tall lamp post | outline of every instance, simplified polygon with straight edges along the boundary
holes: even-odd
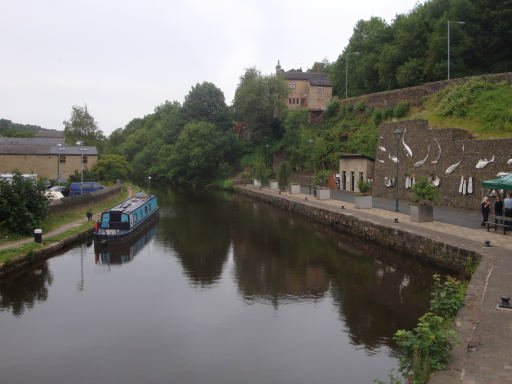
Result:
[[[83,153],[88,149],[85,147],[83,147],[83,141],[78,141],[76,144],[80,146],[79,151],[80,149],[81,157],[81,183],[80,188],[81,192],[79,193],[83,194],[83,163],[84,165],[83,158],[84,154]]]
[[[310,148],[310,163],[311,171],[309,187],[309,193],[311,196],[312,192],[312,186],[313,168],[313,160],[312,155],[313,141],[314,143],[313,139],[309,139],[308,141]]]
[[[395,211],[399,213],[399,143],[402,132],[398,127],[394,132],[393,132],[396,138],[397,145],[396,150],[396,179],[395,183],[396,187],[396,204]]]
[[[448,20],[447,23],[447,68],[447,79],[450,80],[450,20]],[[465,22],[459,21],[452,21],[453,23],[460,24],[465,24]]]
[[[66,149],[64,148],[63,148],[61,143],[59,143],[57,144],[58,162],[57,179],[59,187],[61,184],[61,180],[60,163],[61,163],[60,158],[60,153]]]
[[[269,144],[266,144],[265,147],[265,154],[266,166],[268,169],[270,161],[269,160]]]
[[[346,87],[345,98],[348,98],[348,58],[350,54],[354,55],[358,55],[361,53],[359,52],[346,52]]]

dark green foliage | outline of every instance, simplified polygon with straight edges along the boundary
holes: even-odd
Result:
[[[35,125],[29,125],[14,123],[10,120],[4,119],[0,119],[0,135],[7,137],[33,137],[36,132],[43,128],[39,126]]]
[[[407,14],[398,15],[389,26],[384,20],[375,17],[357,22],[347,48],[329,68],[329,75],[333,83],[334,94],[345,98],[345,73],[347,53],[361,52],[357,54],[349,54],[349,95],[354,96],[415,85],[447,78],[447,23],[450,19],[450,77],[455,78],[479,74],[507,72],[512,70],[512,51],[510,44],[512,37],[512,28],[510,22],[512,15],[512,8],[510,0],[486,1],[481,0],[475,1],[462,0],[458,1],[433,0],[417,5]],[[464,21],[463,26],[453,21]]]
[[[106,155],[99,159],[94,165],[91,171],[92,176],[94,180],[101,181],[105,181],[114,182],[118,179],[122,181],[128,180],[131,175],[132,171],[132,167],[126,160],[123,156],[118,155],[114,154],[109,154],[111,155]]]
[[[441,198],[438,192],[436,187],[432,185],[432,183],[427,177],[423,176],[416,180],[416,182],[411,189],[414,200],[414,203],[418,204],[423,205],[428,201],[435,203]]]
[[[359,179],[357,183],[358,188],[359,190],[359,194],[364,196],[365,195],[369,195],[371,190],[371,186],[370,182],[366,181],[363,179]]]
[[[290,164],[287,160],[280,165],[280,167],[278,173],[278,185],[280,190],[283,192],[288,184],[288,181],[292,171]]]
[[[314,177],[314,181],[317,186],[327,186],[328,182],[329,174],[330,176],[331,172],[327,170],[322,170],[318,172],[317,172]]]
[[[92,146],[101,146],[102,142],[105,138],[102,132],[98,127],[97,124],[85,105],[84,107],[77,106],[73,106],[70,119],[63,122],[64,126],[64,136],[67,143],[74,145],[79,141],[83,142],[83,145]]]
[[[431,311],[436,315],[441,317],[450,319],[455,317],[459,309],[462,307],[464,298],[464,286],[462,282],[448,275],[442,283],[440,275],[434,274],[433,277],[433,285],[432,298],[430,306]]]
[[[45,187],[42,182],[35,182],[34,180],[23,178],[20,173],[15,171],[11,182],[0,181],[0,230],[7,230],[13,233],[27,235],[32,234],[34,229],[39,228],[44,217],[48,211],[48,200],[44,195]]]
[[[269,178],[268,175],[267,169],[264,161],[261,161],[254,165],[252,173],[254,178],[255,179],[261,182],[262,185],[267,183]]]

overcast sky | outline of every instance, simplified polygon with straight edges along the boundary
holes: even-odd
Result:
[[[284,70],[301,67],[305,70],[315,62],[325,58],[334,62],[347,44],[357,20],[378,16],[390,23],[397,15],[413,10],[416,0],[306,0],[181,0],[148,0],[142,1],[122,0],[31,0],[2,0],[0,6],[0,117],[21,123],[63,130],[63,121],[69,119],[72,106],[85,104],[103,132],[108,135],[116,128],[123,127],[132,119],[152,113],[155,107],[167,100],[183,102],[184,97],[197,82],[210,81],[224,92],[227,105],[231,104],[238,81],[245,68],[254,66],[265,74],[273,73],[279,59]]]

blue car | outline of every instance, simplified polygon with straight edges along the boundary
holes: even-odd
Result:
[[[77,182],[73,182],[70,187],[69,195],[72,195],[83,194],[91,192],[102,189],[106,188],[101,184],[97,182],[82,182],[84,183]]]

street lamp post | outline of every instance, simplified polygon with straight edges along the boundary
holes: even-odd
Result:
[[[398,127],[394,132],[393,132],[396,138],[397,143],[396,152],[396,178],[395,182],[396,188],[396,204],[395,211],[399,213],[399,143],[402,132]]]
[[[450,80],[450,20],[448,20],[447,23],[447,79]],[[451,21],[458,24],[465,24],[465,22],[459,21]]]
[[[309,139],[308,142],[310,146],[310,163],[311,171],[309,187],[309,193],[311,196],[312,192],[312,186],[313,168],[312,150],[313,144],[313,139]]]
[[[83,163],[84,165],[83,158],[83,152],[87,150],[87,148],[83,147],[83,141],[78,141],[76,144],[80,146],[79,151],[80,149],[81,157],[81,178],[80,193],[83,194]]]
[[[361,53],[359,52],[346,52],[346,87],[345,98],[348,98],[348,57],[350,54],[354,55],[358,55]]]
[[[148,189],[150,189],[151,185],[150,186],[151,180],[151,176],[148,176]]]
[[[59,187],[61,184],[61,180],[60,163],[60,152],[65,150],[65,148],[62,148],[62,144],[60,143],[57,144],[58,162],[57,179]]]
[[[266,166],[268,169],[270,161],[269,160],[269,144],[266,144],[265,147],[265,154]]]

